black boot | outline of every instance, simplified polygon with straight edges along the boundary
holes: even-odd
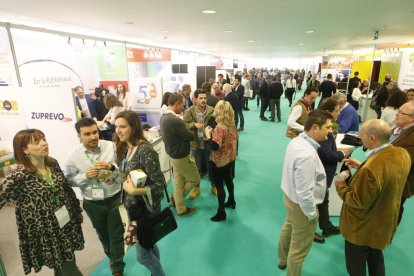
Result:
[[[236,207],[236,203],[233,199],[233,201],[228,200],[225,204],[226,209],[227,208],[230,208],[235,209]]]
[[[218,209],[217,214],[215,216],[211,217],[211,221],[217,222],[220,221],[225,221],[226,219],[226,214],[225,210],[222,210]]]

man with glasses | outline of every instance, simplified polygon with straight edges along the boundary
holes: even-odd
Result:
[[[337,192],[343,202],[340,219],[340,231],[345,240],[345,255],[347,272],[351,275],[366,275],[366,268],[368,263],[369,275],[385,276],[385,270],[384,257],[382,251],[392,240],[396,230],[399,210],[399,205],[407,178],[412,164],[409,154],[405,149],[389,144],[391,130],[388,124],[382,120],[374,119],[366,122],[361,126],[360,137],[363,144],[367,149],[367,158],[363,163],[350,158],[345,160],[345,164],[357,170],[348,183],[344,182],[350,173],[343,172],[334,178]]]
[[[396,115],[396,122],[395,120],[396,127],[393,131],[390,141],[395,146],[401,147],[407,150],[410,155],[411,159],[411,167],[409,175],[404,187],[403,194],[401,200],[400,211],[398,219],[398,224],[400,223],[404,209],[403,205],[408,197],[409,199],[414,193],[414,169],[413,165],[414,155],[414,101],[409,101],[400,107]]]

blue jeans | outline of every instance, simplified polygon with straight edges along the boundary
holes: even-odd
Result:
[[[198,149],[192,150],[192,154],[194,157],[198,171],[200,175],[200,176],[206,173],[208,173],[209,179],[212,184],[213,182],[211,176],[211,168],[209,160],[211,152],[211,151],[210,147],[205,145],[207,147],[204,149]],[[201,185],[200,184],[199,182],[196,186],[197,186]]]
[[[137,242],[136,247],[136,253],[137,261],[144,266],[151,272],[153,276],[165,276],[165,274],[160,261],[160,255],[159,250],[156,244],[154,244],[153,248],[149,250],[147,250],[139,245]],[[161,210],[161,208],[159,208],[154,214],[158,214]]]

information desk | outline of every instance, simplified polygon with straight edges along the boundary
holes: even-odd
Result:
[[[329,189],[329,212],[330,216],[339,216],[341,211],[342,204],[342,200],[338,195],[336,189],[334,181]],[[342,144],[341,142],[344,137],[344,134],[340,134],[338,133],[336,137],[336,143],[337,149],[343,149],[345,148],[350,150],[350,152],[356,148],[353,146]],[[337,173],[339,173],[339,171],[343,164],[342,162],[341,162],[337,164]]]

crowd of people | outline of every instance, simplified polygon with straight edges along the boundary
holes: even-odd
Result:
[[[250,111],[248,102],[258,103],[260,120],[280,123],[282,118],[280,103],[283,93],[291,108],[287,121],[286,137],[292,139],[287,146],[282,175],[280,179],[286,213],[278,244],[278,268],[287,270],[287,275],[301,275],[302,265],[314,242],[323,243],[329,236],[342,234],[345,240],[346,267],[350,275],[366,275],[366,262],[370,275],[386,275],[382,251],[391,241],[401,220],[405,201],[414,194],[414,147],[414,89],[400,91],[389,74],[374,93],[373,102],[378,119],[368,120],[360,127],[357,104],[362,95],[369,93],[368,84],[358,79],[358,71],[350,81],[347,93],[338,92],[330,74],[321,83],[316,75],[304,70],[255,70],[240,72],[231,77],[219,74],[218,79],[207,82],[193,92],[188,83],[177,93],[164,92],[161,109],[160,132],[173,168],[173,193],[170,199],[179,218],[196,214],[197,208],[188,205],[187,196],[193,203],[202,192],[201,179],[208,178],[210,194],[217,197],[217,210],[210,219],[213,223],[227,221],[227,210],[236,208],[235,187],[235,169],[239,145],[239,133],[246,130],[243,111]],[[49,156],[48,142],[42,131],[35,129],[22,130],[14,136],[13,147],[17,166],[0,184],[0,208],[8,201],[15,203],[21,255],[25,273],[38,272],[44,266],[54,269],[56,275],[82,275],[76,264],[74,252],[84,248],[84,238],[82,233],[83,209],[92,223],[110,263],[112,275],[124,275],[124,246],[135,244],[137,260],[155,276],[166,275],[160,260],[160,250],[148,235],[148,221],[161,212],[161,204],[166,184],[157,153],[145,137],[140,119],[130,108],[129,93],[121,82],[115,94],[108,93],[92,96],[85,94],[82,87],[75,87],[75,101],[82,118],[74,124],[80,144],[69,152],[64,173],[56,160]],[[360,162],[352,158],[348,148],[337,148],[335,141],[337,133],[358,132],[363,145],[367,150],[367,160]],[[339,226],[332,224],[329,215],[329,188],[333,183],[343,203]],[[142,186],[137,186],[129,173],[141,169],[148,176]],[[125,233],[119,209],[121,202],[125,205],[130,222]],[[124,177],[109,180],[102,176],[103,172],[118,172]],[[82,208],[71,187],[80,187],[83,199]],[[345,162],[340,174],[336,174],[339,162]],[[315,101],[319,98],[319,106],[315,110]],[[271,113],[269,119],[265,115],[269,108]],[[321,235],[316,232],[318,221]],[[301,94],[296,101],[296,93]],[[350,168],[356,169],[352,175]]]

